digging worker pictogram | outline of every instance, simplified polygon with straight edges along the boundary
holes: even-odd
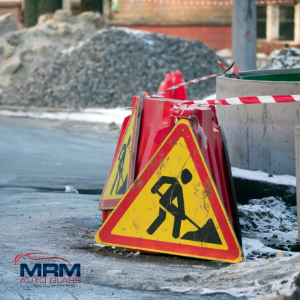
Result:
[[[209,219],[206,223],[202,228],[200,227],[192,220],[185,214],[183,191],[181,186],[178,180],[174,177],[162,176],[155,184],[152,188],[151,191],[152,194],[157,194],[161,197],[159,201],[160,205],[164,207],[159,209],[159,215],[149,227],[147,230],[148,235],[152,235],[162,224],[166,218],[166,211],[170,213],[174,216],[174,223],[172,235],[175,239],[179,238],[181,226],[181,222],[184,220],[187,220],[194,225],[197,229],[196,231],[191,231],[184,234],[180,239],[194,241],[211,243],[216,244],[222,244],[212,219]],[[181,180],[184,185],[188,184],[192,179],[192,174],[188,169],[184,169],[181,174]],[[171,185],[165,193],[161,194],[158,190],[165,184]],[[178,206],[177,208],[172,202],[177,198]]]
[[[151,194],[157,194],[161,197],[159,203],[170,213],[174,216],[174,225],[172,234],[173,238],[178,238],[180,234],[181,222],[187,218],[185,214],[183,193],[182,188],[178,180],[174,177],[162,176],[151,189]],[[164,209],[160,208],[159,211],[159,215],[150,226],[147,231],[151,236],[155,232],[166,219],[166,213]],[[189,183],[192,179],[192,175],[188,169],[184,169],[181,174],[181,180],[183,184]],[[158,190],[165,184],[171,185],[166,192],[162,195]],[[177,208],[172,202],[177,198],[178,206]]]
[[[125,160],[127,149],[129,147],[131,139],[131,134],[128,139],[127,143],[124,143],[118,157],[119,162],[118,167],[118,171],[115,178],[110,194],[112,194],[115,187],[116,182],[117,183],[116,190],[116,194],[124,194],[126,191],[127,182],[128,178],[128,173],[126,176],[124,181],[123,175],[123,171]],[[123,183],[119,189],[120,182],[122,179]]]

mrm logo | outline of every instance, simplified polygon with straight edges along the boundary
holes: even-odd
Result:
[[[26,263],[20,263],[20,275],[22,278],[20,283],[77,283],[81,283],[80,264],[74,264],[73,266],[66,260],[62,258],[58,257],[50,257],[43,253],[28,253],[26,254],[21,254],[16,256],[14,261],[15,265],[19,265],[19,259],[27,259],[36,261],[39,260],[62,260],[67,263],[36,263],[30,266]],[[45,257],[37,257],[42,255]],[[67,276],[69,278],[64,278]]]

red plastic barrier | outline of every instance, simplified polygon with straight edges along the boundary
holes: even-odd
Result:
[[[215,107],[207,105],[198,107],[195,105],[187,106],[185,105],[179,106],[180,101],[162,98],[144,98],[143,113],[141,121],[140,135],[136,165],[135,178],[144,168],[164,140],[175,125],[175,117],[187,119],[191,116],[195,116],[198,120],[203,132],[201,133],[192,120],[190,121],[197,135],[198,141],[203,154],[220,195],[230,220],[237,234],[239,231],[239,227],[233,195],[230,180],[223,142],[221,131],[218,125],[218,121],[216,116]],[[206,148],[202,136],[204,131],[206,138]]]
[[[184,82],[184,78],[182,73],[178,70],[177,71],[166,74],[165,78],[163,82],[161,82],[158,92],[159,93],[173,86]],[[187,95],[186,88],[187,87],[183,86],[175,90],[172,90],[162,94],[165,97],[170,99],[183,100],[187,100]]]
[[[108,217],[112,211],[113,210],[103,210],[102,213],[102,220],[103,224]]]
[[[187,95],[185,87],[179,88],[165,93],[163,97],[154,98],[148,97],[144,99],[137,156],[135,170],[135,179],[141,171],[142,171],[161,144],[175,125],[175,118],[179,119],[183,118],[188,119],[192,117],[190,121],[193,126],[198,139],[199,144],[226,210],[229,218],[240,240],[240,231],[234,194],[230,180],[229,167],[226,159],[225,150],[220,129],[218,125],[218,120],[216,114],[215,106],[205,105],[198,107],[195,105],[180,105],[180,100],[187,100]],[[176,71],[170,73],[165,76],[165,80],[160,85],[158,93],[174,85],[184,82],[184,78],[180,71]],[[122,139],[129,117],[124,119],[117,146],[116,152]],[[112,211],[103,211],[103,223]],[[133,97],[133,106],[134,106],[139,97]]]
[[[229,167],[227,163],[221,131],[218,125],[218,121],[216,115],[215,106],[203,105],[199,107],[195,105],[180,105],[181,101],[169,99],[162,97],[152,98],[147,96],[143,102],[143,111],[142,115],[138,148],[135,171],[135,179],[141,171],[142,171],[161,144],[175,125],[175,118],[180,119],[190,119],[190,122],[194,129],[202,152],[215,183],[229,218],[238,236],[239,236],[239,226],[237,213],[233,195],[232,187],[230,181],[230,176],[228,171]],[[103,216],[103,222],[108,217],[109,213],[107,211]],[[138,98],[134,96],[133,105]]]

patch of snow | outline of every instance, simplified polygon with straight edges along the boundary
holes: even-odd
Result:
[[[199,293],[202,295],[214,294],[218,294],[222,293],[231,295],[236,297],[247,296],[251,296],[257,292],[259,288],[259,286],[257,286],[257,281],[254,281],[250,283],[253,286],[247,286],[247,288],[237,288],[219,289],[215,290],[213,289],[205,288]]]
[[[278,250],[268,247],[264,245],[259,240],[242,237],[243,247],[243,252],[245,259],[250,254],[261,254],[259,255],[266,254],[266,253],[275,255]]]
[[[0,116],[17,117],[22,117],[38,119],[58,120],[65,121],[76,121],[98,123],[104,123],[109,124],[114,122],[118,125],[122,124],[125,117],[131,114],[130,110],[123,108],[117,107],[119,108],[107,109],[103,108],[91,109],[85,109],[79,112],[52,112],[30,111],[21,111],[0,110]]]
[[[266,198],[249,200],[249,204],[245,205],[238,205],[240,220],[241,228],[243,232],[271,232],[275,230],[283,232],[289,232],[295,230],[295,225],[297,225],[297,217],[294,209],[289,209],[283,201],[279,199],[272,197],[268,197]]]
[[[294,283],[299,275],[299,273],[298,272],[291,275],[290,278],[285,278],[288,280],[285,280],[284,281],[282,277],[281,279],[274,282],[273,283],[270,290],[278,295],[284,295],[288,297],[290,297],[292,294],[297,288]],[[284,285],[283,283],[285,281]]]
[[[136,257],[140,256],[140,252],[138,251],[132,256]]]
[[[79,42],[78,44],[67,49],[62,50],[60,53],[64,55],[72,53],[73,51],[80,48],[85,45],[85,43],[89,42],[90,40],[90,38],[87,39],[87,40]]]
[[[272,175],[272,177],[269,177],[269,174],[265,172],[259,171],[253,171],[245,170],[233,167],[231,168],[233,177],[235,177],[253,180],[258,181],[268,182],[271,183],[284,185],[295,186],[296,188],[296,178],[295,176],[287,175]]]
[[[142,30],[135,30],[127,28],[122,27],[118,27],[115,29],[121,30],[134,37],[139,38],[148,45],[151,46],[155,45],[154,44],[154,42],[152,38],[151,32],[146,31]]]
[[[257,297],[262,297],[259,299],[269,299],[269,297],[278,297],[278,295],[290,295],[295,291],[296,279],[298,282],[300,275],[300,255],[296,255],[292,257],[283,257],[264,259],[259,259],[255,261],[247,261],[237,264],[233,264],[219,269],[209,268],[204,270],[200,269],[197,273],[193,267],[193,272],[186,274],[174,274],[175,277],[167,279],[173,283],[171,284],[162,286],[160,289],[178,293],[190,293],[203,295],[226,294],[236,297],[243,297],[257,299]],[[271,252],[276,250],[265,246],[259,241],[245,238],[243,240],[245,253],[255,250],[262,252],[266,251]]]
[[[120,274],[122,274],[122,270],[110,270],[106,272],[107,275],[112,276]]]
[[[254,237],[258,237],[262,239],[270,240],[275,237],[277,240],[286,244],[286,241],[290,241],[290,243],[296,243],[298,235],[297,215],[296,206],[292,207],[288,207],[280,198],[271,197],[267,197],[262,199],[255,199],[249,200],[249,204],[245,205],[238,205],[238,208],[241,228],[243,235]],[[253,245],[258,248],[256,249],[249,248],[249,252],[246,248],[245,257],[251,252],[254,251],[257,255],[263,251],[269,251],[270,254],[275,254],[266,249],[261,248],[261,245],[253,240]],[[251,242],[246,239],[246,246]],[[287,252],[290,249],[286,248]]]
[[[147,31],[141,30],[135,30],[127,28],[122,27],[118,27],[115,29],[121,30],[132,36],[141,37],[150,36],[151,33]],[[83,46],[91,41],[91,38],[89,38],[84,41],[79,42],[78,44],[67,49],[62,50],[60,53],[63,55],[69,54],[73,52],[74,50],[79,49]],[[104,28],[104,29],[99,30],[93,35],[98,35],[108,30]],[[153,41],[151,41],[147,40],[146,43],[147,41],[149,45],[153,45]]]
[[[216,98],[216,93],[212,94],[211,94],[202,99],[203,100],[215,100]]]
[[[109,245],[101,244],[92,244],[95,246],[103,248],[110,247]]]
[[[70,186],[66,186],[66,188],[65,192],[70,193],[74,193],[79,194],[79,193],[74,187]]]
[[[133,36],[137,36],[142,35],[142,36],[146,35],[150,35],[151,33],[149,31],[139,30],[130,29],[125,27],[117,27],[118,30],[122,30],[127,33]]]
[[[283,69],[300,68],[300,49],[294,48],[284,48],[280,50],[274,50],[269,56],[268,61],[266,65],[261,68],[264,69]]]
[[[162,287],[161,290],[166,290],[177,293],[184,293],[193,292],[197,290],[197,288],[189,287],[178,287],[173,285],[171,286]]]

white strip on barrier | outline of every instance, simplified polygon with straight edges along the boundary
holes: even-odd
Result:
[[[258,96],[257,98],[263,103],[275,103],[275,101],[273,97],[271,96]]]
[[[280,95],[278,96],[262,96],[242,97],[238,97],[221,99],[211,100],[199,100],[185,101],[181,103],[185,105],[190,105],[194,104],[199,105],[240,105],[257,104],[274,103],[283,103],[296,102],[300,102],[300,95]]]

